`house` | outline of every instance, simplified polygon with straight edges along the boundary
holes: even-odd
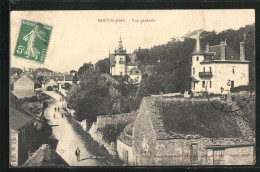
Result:
[[[33,78],[25,74],[22,74],[17,80],[13,82],[13,93],[16,97],[20,99],[28,97],[32,97],[35,96],[34,87],[35,82],[34,82]]]
[[[212,93],[228,93],[230,90],[232,88],[243,85],[249,85],[249,62],[245,58],[245,43],[240,41],[240,54],[239,54],[229,47],[225,41],[220,42],[220,45],[216,45],[212,46],[206,45],[205,51],[202,50],[200,42],[200,32],[197,36],[196,44],[192,53],[191,78],[191,90],[194,92],[202,92],[206,91]]]
[[[141,81],[142,77],[141,70],[137,67],[132,67],[134,68],[130,69],[129,74],[128,82],[132,84],[139,84]]]
[[[136,68],[138,68],[139,64],[135,53],[129,54],[127,54],[125,49],[123,49],[121,37],[120,35],[119,45],[118,49],[115,49],[114,53],[109,53],[110,65],[110,74],[113,76],[130,76],[130,73],[131,69]]]
[[[45,90],[49,91],[58,90],[59,86],[58,88],[58,83],[51,78],[52,79],[48,79],[44,81],[43,80],[42,89]]]
[[[131,165],[131,166],[135,165],[134,154],[133,156],[132,145],[132,131],[134,124],[134,120],[127,125],[119,136],[117,140],[117,150],[119,159],[121,159],[124,163],[126,165]]]
[[[250,99],[250,103],[244,108],[239,111],[233,112],[225,112],[215,109],[206,99],[192,98],[194,99],[180,98],[175,97],[171,98],[155,97],[151,96],[143,99],[141,104],[140,109],[135,121],[132,133],[132,148],[135,162],[135,165],[139,165],[143,166],[150,165],[190,165],[253,165],[255,161],[255,98]]]
[[[31,146],[35,141],[36,136],[37,132],[35,126],[35,121],[34,119],[19,111],[13,106],[10,106],[9,118],[10,138],[10,164],[13,166],[19,166],[21,165],[27,160],[28,156],[28,152]]]
[[[57,153],[52,149],[51,148],[48,144],[43,144],[22,166],[25,167],[43,167],[41,166],[48,167],[65,167],[70,165]]]

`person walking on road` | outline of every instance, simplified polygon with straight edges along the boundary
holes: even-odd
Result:
[[[59,108],[58,106],[58,113],[60,109]]]
[[[54,114],[54,120],[56,117],[55,112]]]
[[[80,162],[80,149],[78,147],[75,152],[76,158],[77,156],[77,161]]]
[[[56,106],[54,109],[56,113]]]

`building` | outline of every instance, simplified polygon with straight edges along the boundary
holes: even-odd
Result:
[[[138,64],[136,55],[135,53],[129,54],[127,54],[125,49],[123,49],[121,37],[120,35],[119,45],[118,49],[115,49],[114,53],[109,53],[110,65],[110,74],[113,76],[129,76],[131,75],[130,71],[134,68],[138,68],[139,64]],[[132,78],[134,78],[138,77],[137,81],[142,80],[140,79],[141,75],[135,76],[132,73]]]
[[[131,122],[127,125],[119,136],[117,140],[117,150],[119,159],[121,159],[124,163],[126,165],[131,165],[131,166],[135,165],[134,162],[135,162],[133,153],[132,148],[132,130],[134,125],[134,121],[132,122]]]
[[[233,112],[223,112],[214,108],[206,99],[192,98],[194,99],[180,98],[171,98],[155,97],[151,96],[143,99],[137,116],[134,124],[132,136],[133,140],[132,147],[135,163],[133,164],[142,166],[151,165],[157,166],[188,165],[251,165],[255,163],[255,98],[250,99],[250,103],[244,108],[239,111]]]
[[[10,106],[9,118],[10,138],[10,162],[12,166],[19,166],[21,165],[27,160],[28,156],[28,152],[31,146],[35,141],[35,139],[37,135],[37,130],[34,125],[35,125],[35,120],[29,116],[16,109],[14,106]]]
[[[55,80],[54,82],[54,79],[50,78],[52,79],[48,79],[44,81],[43,81],[42,85],[42,89],[48,91],[58,90],[59,89],[58,84]]]
[[[237,53],[228,46],[225,41],[220,42],[220,45],[216,45],[212,46],[206,45],[205,51],[202,50],[200,42],[200,33],[197,36],[196,44],[192,53],[191,80],[192,78],[191,85],[191,90],[194,92],[203,92],[205,91],[213,93],[226,93],[230,91],[230,88],[236,87],[242,85],[249,85],[249,61],[246,61],[245,56],[245,43],[240,41],[240,54]]]
[[[128,82],[132,84],[139,84],[141,81],[142,76],[141,71],[138,67],[132,67],[134,68],[130,69],[129,74]]]
[[[58,154],[52,149],[51,148],[48,144],[43,144],[22,166],[25,167],[43,167],[41,166],[48,167],[65,167],[70,165]]]
[[[16,97],[20,99],[28,97],[32,97],[35,96],[34,87],[35,82],[34,82],[33,78],[25,74],[22,74],[17,80],[13,82],[13,93]]]
[[[196,39],[199,32],[200,33],[204,32],[204,30],[203,29],[199,29],[188,33],[184,35],[180,38],[180,41],[183,41],[187,38]]]

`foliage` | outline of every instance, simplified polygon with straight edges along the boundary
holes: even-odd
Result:
[[[101,73],[110,73],[109,60],[109,58],[104,58],[106,59],[100,60],[96,63],[96,65],[99,69]]]
[[[110,114],[114,111],[113,106],[118,100],[118,95],[117,91],[113,88],[112,84],[101,77],[101,73],[97,70],[91,67],[81,76],[81,81],[79,85],[73,85],[71,89],[69,90],[66,98],[68,103],[68,107],[75,110],[75,116],[77,120],[81,121],[85,119],[89,121],[95,121],[98,115],[103,115]]]
[[[120,124],[116,126],[114,125],[106,125],[104,128],[98,129],[103,135],[103,137],[104,141],[105,141],[110,144],[112,142],[116,142],[117,139],[120,134],[123,130],[125,126],[124,125],[120,125]]]
[[[137,58],[140,63],[141,69],[148,65],[152,65],[153,67],[151,71],[142,71],[143,74],[141,83],[137,93],[138,97],[148,96],[146,95],[155,94],[177,92],[190,89],[190,84],[191,62],[191,54],[195,45],[195,39],[186,38],[183,42],[177,41],[174,39],[166,44],[155,46],[150,49],[141,49],[135,50]],[[206,44],[209,43],[209,45],[218,45],[221,41],[226,39],[228,45],[237,52],[240,53],[240,41],[244,40],[244,35],[246,35],[245,44],[246,60],[251,61],[249,69],[250,83],[252,86],[255,82],[255,51],[254,47],[255,41],[255,24],[251,25],[248,25],[237,30],[228,30],[218,33],[214,31],[210,32],[205,32],[201,34],[201,44],[203,49],[205,49]]]
[[[93,67],[93,64],[91,63],[84,63],[83,66],[80,67],[78,71],[78,74],[81,75],[88,70],[88,69]]]
[[[22,74],[23,70],[19,68],[13,67],[10,69],[10,76],[11,76],[16,73],[17,73],[18,77],[19,76]]]

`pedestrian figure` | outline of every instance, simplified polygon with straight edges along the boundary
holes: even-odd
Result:
[[[56,111],[56,106],[55,108],[55,113]]]
[[[58,106],[58,113],[60,109],[59,108]]]
[[[80,162],[80,151],[78,147],[75,152],[76,158],[77,156],[77,161]]]
[[[56,116],[54,113],[54,118],[55,120]]]
[[[62,112],[62,118],[64,118],[64,114]]]

